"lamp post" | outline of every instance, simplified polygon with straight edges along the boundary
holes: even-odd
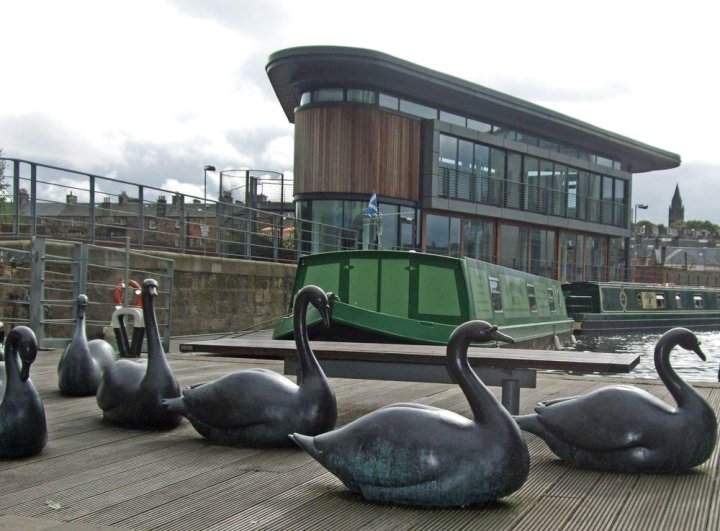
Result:
[[[216,168],[212,165],[205,165],[204,168],[204,202],[206,205],[207,199],[207,172],[210,171],[216,171]]]
[[[634,218],[633,225],[637,225],[637,210],[640,209],[644,210],[648,209],[648,205],[639,203],[634,205]]]

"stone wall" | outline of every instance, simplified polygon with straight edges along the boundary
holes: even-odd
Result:
[[[262,325],[288,312],[296,266],[285,264],[157,252],[146,253],[175,260],[172,312],[172,334],[176,335],[239,331]]]

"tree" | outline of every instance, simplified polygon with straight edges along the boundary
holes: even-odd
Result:
[[[716,237],[720,232],[720,227],[707,220],[690,220],[685,222],[685,226],[689,229],[705,230]]]

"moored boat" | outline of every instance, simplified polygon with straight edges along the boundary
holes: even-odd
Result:
[[[666,284],[653,284],[622,282],[574,282],[562,286],[568,314],[575,322],[575,333],[607,333],[628,332],[640,330],[649,331],[666,331],[674,327],[684,327],[694,330],[720,329],[720,288],[681,286]]]
[[[323,328],[318,315],[308,315],[311,339],[428,344],[446,344],[451,333],[459,324],[474,319],[482,319],[498,326],[501,331],[515,339],[514,348],[551,348],[570,339],[572,334],[572,321],[567,315],[560,282],[554,280],[468,258],[457,258],[409,251],[360,250],[314,254],[299,259],[292,297],[305,285],[314,284],[333,294],[330,329]],[[284,317],[275,328],[273,337],[277,339],[292,338],[292,319]]]

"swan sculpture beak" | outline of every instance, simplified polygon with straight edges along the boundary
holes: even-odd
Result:
[[[326,329],[330,329],[331,311],[329,306],[320,306],[322,307],[318,308],[320,315],[321,315],[323,324]]]
[[[698,356],[703,361],[707,361],[707,358],[705,354],[701,349],[699,344],[698,344],[692,349]]]
[[[490,332],[490,336],[493,340],[505,342],[510,344],[514,344],[515,342],[513,338],[497,330],[497,327],[493,327],[496,329]]]
[[[331,323],[332,304],[335,300],[339,300],[338,296],[331,292],[327,292],[327,305],[323,304],[317,307],[318,310],[321,315],[324,327],[329,330]]]

